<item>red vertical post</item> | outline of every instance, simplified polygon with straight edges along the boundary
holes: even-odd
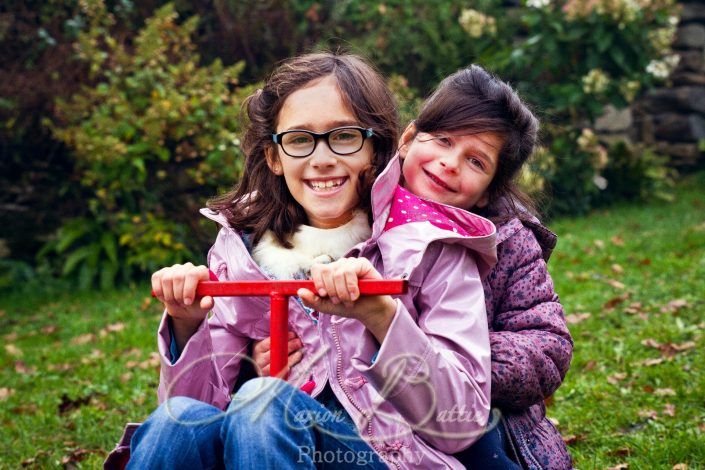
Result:
[[[271,345],[270,354],[270,376],[280,376],[281,372],[286,368],[288,359],[287,351],[288,347],[287,334],[288,336],[288,296],[275,292],[270,292],[270,305],[271,309],[270,324]]]

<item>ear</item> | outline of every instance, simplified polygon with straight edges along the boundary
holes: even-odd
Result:
[[[267,146],[264,150],[267,164],[271,171],[276,175],[282,175],[283,171],[276,149],[271,146]]]
[[[404,159],[408,151],[410,145],[417,132],[416,127],[413,120],[406,128],[402,134],[399,141],[399,148],[398,148],[400,159]]]

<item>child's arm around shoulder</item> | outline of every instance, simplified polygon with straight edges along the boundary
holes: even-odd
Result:
[[[498,246],[498,263],[487,280],[491,287],[494,306],[494,316],[490,338],[492,354],[492,403],[507,409],[523,409],[543,400],[552,394],[562,382],[568,369],[572,355],[573,343],[565,321],[563,308],[556,293],[538,242],[532,230],[524,226]]]

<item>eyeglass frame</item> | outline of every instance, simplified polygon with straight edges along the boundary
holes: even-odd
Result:
[[[283,152],[287,155],[293,158],[307,158],[315,152],[320,139],[325,139],[326,144],[333,154],[344,156],[351,155],[361,150],[366,140],[374,136],[375,134],[373,128],[365,128],[358,126],[341,126],[322,133],[318,133],[304,129],[295,129],[271,134],[272,141],[280,146]],[[361,132],[362,136],[362,141],[360,147],[354,151],[345,153],[341,153],[334,150],[331,146],[329,140],[330,135],[337,131],[343,130],[344,129],[353,129]],[[290,155],[285,149],[281,139],[287,134],[296,132],[303,133],[313,136],[314,144],[311,152],[305,155]]]

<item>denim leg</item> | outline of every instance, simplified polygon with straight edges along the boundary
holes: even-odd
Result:
[[[224,413],[214,406],[186,397],[174,397],[161,404],[137,430],[131,439],[131,456],[127,469],[193,469],[198,468],[208,469],[222,467],[222,444],[219,437],[220,429],[223,421]]]
[[[256,378],[245,383],[233,398],[221,429],[221,438],[225,448],[225,464],[227,468],[264,468],[271,469],[330,468],[340,469],[353,468],[386,469],[387,467],[369,445],[363,441],[355,429],[325,408],[312,397],[281,380],[272,378]]]
[[[502,420],[500,418],[495,426],[488,428],[484,434],[469,448],[459,453],[454,455],[466,468],[472,470],[476,469],[480,470],[521,470],[521,467],[508,456],[506,450],[506,434]]]

